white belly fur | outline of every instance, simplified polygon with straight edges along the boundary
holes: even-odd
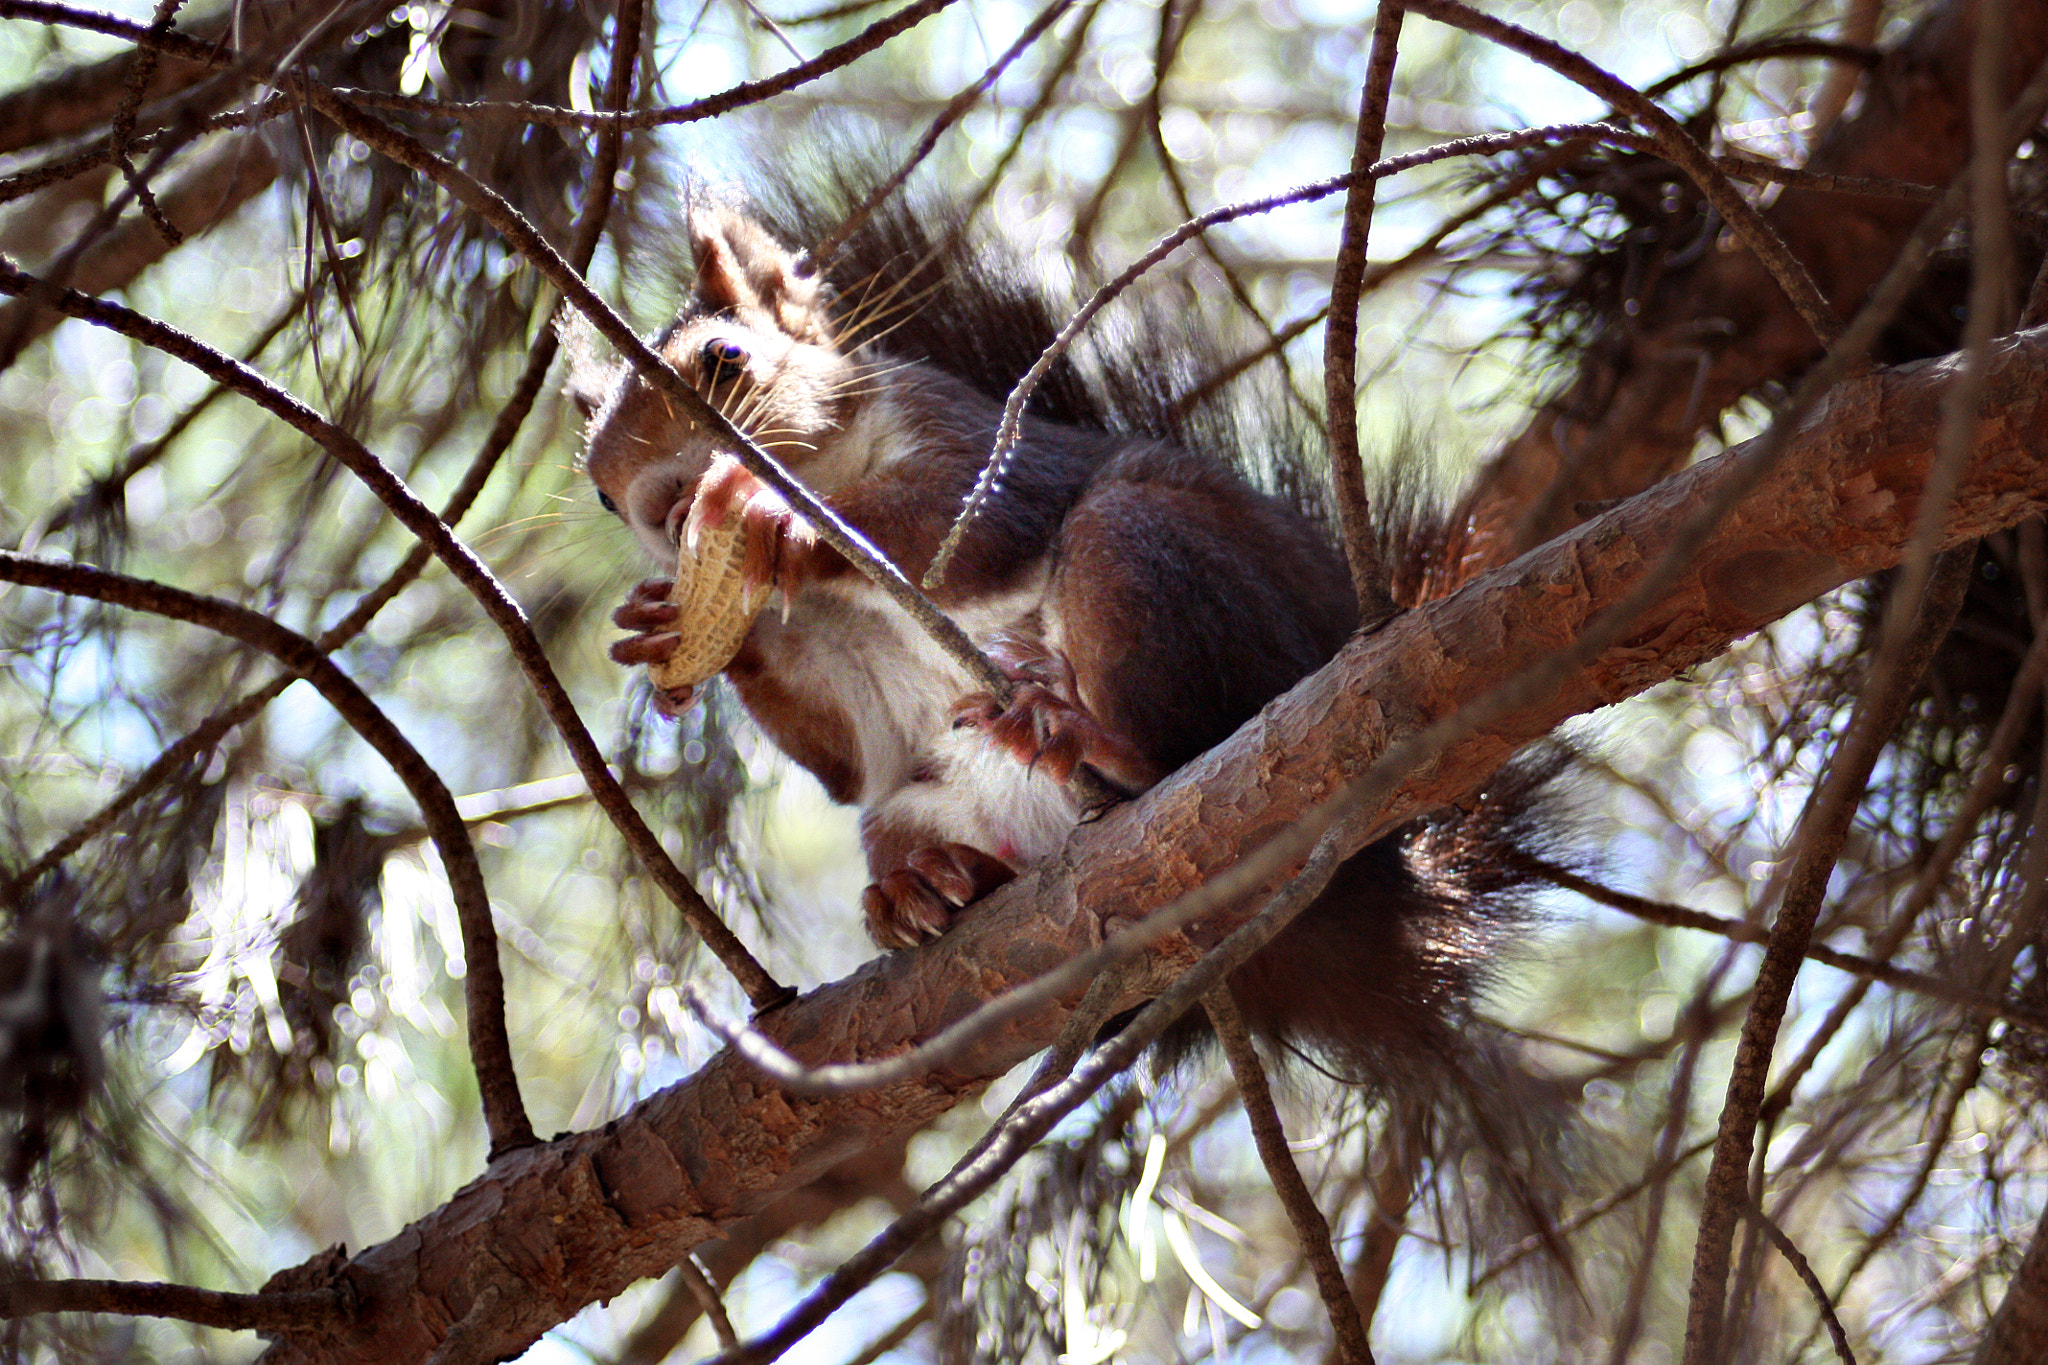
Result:
[[[813,586],[798,597],[785,623],[772,603],[753,634],[766,668],[792,691],[829,703],[852,721],[862,780],[857,800],[867,819],[926,833],[930,842],[962,842],[1020,867],[1056,852],[1076,823],[1079,812],[1063,786],[995,747],[979,729],[954,727],[953,706],[980,686],[887,596],[864,578]],[[977,645],[1045,610],[1046,574],[1041,570],[1019,588],[950,613]],[[1040,619],[1037,632],[1057,639],[1057,623]]]

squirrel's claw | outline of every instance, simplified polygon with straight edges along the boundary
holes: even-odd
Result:
[[[901,866],[865,889],[862,900],[871,938],[883,948],[908,948],[940,935],[949,928],[957,912],[1015,877],[1015,871],[1004,861],[965,844],[947,843],[915,849]]]
[[[628,638],[614,642],[608,649],[609,657],[619,664],[633,666],[662,661],[675,651],[678,608],[668,597],[673,588],[673,579],[645,579],[629,590],[626,601],[611,614],[614,624],[633,633]]]
[[[1071,663],[1058,651],[1027,637],[1006,633],[991,639],[986,652],[993,663],[1018,684],[1007,707],[1002,707],[986,692],[973,692],[957,700],[952,709],[953,727],[982,729],[992,743],[1018,761],[1064,784],[1084,762],[1111,785],[1128,794],[1143,791],[1163,776],[1132,740],[1103,724],[1080,701]]]
[[[627,601],[612,613],[612,622],[619,627],[640,634],[656,633],[675,629],[679,608],[668,597],[673,588],[673,579],[653,579],[639,584],[629,593]]]
[[[675,633],[644,632],[613,643],[608,649],[608,655],[614,662],[627,666],[659,663],[669,658],[675,651],[679,638]]]
[[[615,663],[631,667],[660,663],[672,657],[680,640],[675,629],[680,608],[669,598],[674,586],[673,579],[658,578],[644,580],[629,590],[626,602],[611,615],[615,625],[634,633],[609,645],[607,654]],[[668,689],[653,687],[655,711],[671,719],[679,718],[696,699],[697,688],[689,687]]]

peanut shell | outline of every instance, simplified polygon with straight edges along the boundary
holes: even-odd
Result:
[[[648,665],[651,682],[664,689],[695,687],[719,672],[733,659],[767,595],[764,588],[749,592],[740,573],[746,544],[740,519],[736,517],[717,527],[699,531],[696,554],[690,552],[687,535],[679,551],[674,587],[669,597],[679,608],[677,649],[667,660]]]

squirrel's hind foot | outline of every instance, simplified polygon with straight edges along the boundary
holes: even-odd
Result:
[[[909,948],[944,933],[959,910],[1016,877],[1015,870],[1002,860],[965,844],[949,842],[915,849],[904,859],[904,865],[865,888],[862,899],[871,938],[883,948]]]

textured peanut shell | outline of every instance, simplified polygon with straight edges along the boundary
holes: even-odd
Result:
[[[694,687],[718,673],[734,657],[766,597],[765,591],[748,592],[741,573],[745,542],[738,517],[720,526],[700,531],[694,556],[686,541],[680,549],[671,599],[679,608],[677,649],[667,660],[649,665],[650,680],[663,689]]]

